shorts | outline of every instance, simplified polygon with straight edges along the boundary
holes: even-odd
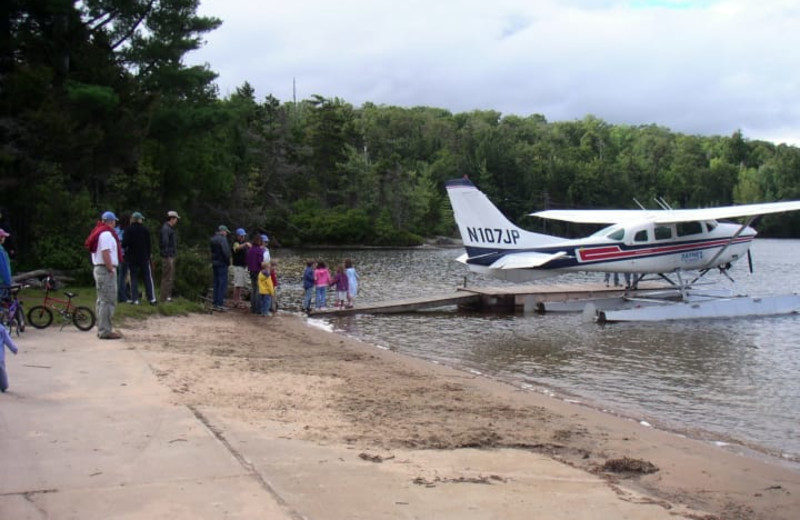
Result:
[[[347,300],[347,291],[340,291],[338,290],[336,291],[337,299],[338,300],[342,301]]]
[[[242,287],[249,286],[250,282],[250,276],[248,271],[246,267],[242,266],[232,266],[233,270],[233,277],[234,287]]]

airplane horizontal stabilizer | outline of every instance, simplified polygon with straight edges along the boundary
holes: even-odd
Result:
[[[562,251],[554,254],[531,252],[510,253],[505,255],[493,263],[490,267],[497,269],[527,269],[539,267],[553,260],[567,256],[566,252]]]

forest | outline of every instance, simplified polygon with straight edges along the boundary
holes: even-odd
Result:
[[[18,266],[70,269],[87,264],[83,241],[101,212],[109,208],[119,214],[141,211],[154,232],[170,209],[181,213],[180,243],[205,245],[218,224],[266,231],[278,245],[415,245],[430,237],[456,235],[443,181],[466,175],[514,221],[532,230],[544,225],[525,215],[546,208],[636,208],[636,200],[651,208],[657,196],[677,208],[800,198],[800,148],[745,138],[738,129],[727,136],[685,135],[655,124],[633,126],[608,123],[591,115],[575,121],[548,121],[544,114],[512,115],[489,110],[455,113],[436,107],[399,107],[368,103],[358,106],[319,94],[303,100],[258,99],[247,82],[228,97],[220,97],[211,66],[186,66],[183,58],[223,21],[197,15],[198,0],[5,0],[0,15],[0,197],[4,221],[12,230]],[[767,236],[800,237],[800,215],[765,218],[758,227]]]

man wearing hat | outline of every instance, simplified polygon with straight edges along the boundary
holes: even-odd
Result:
[[[162,260],[162,275],[160,291],[161,301],[172,302],[172,293],[175,273],[174,268],[177,249],[177,231],[174,229],[177,224],[180,217],[176,211],[168,211],[166,220],[161,229],[160,238],[160,253]]]
[[[96,284],[97,300],[96,307],[98,334],[99,339],[118,339],[122,337],[119,333],[112,330],[112,320],[115,310],[117,295],[117,278],[116,271],[121,259],[121,248],[114,227],[118,219],[112,211],[107,211],[102,214],[101,219],[89,238],[91,255],[93,266],[93,273]],[[96,236],[96,247],[94,242],[92,236]]]
[[[151,305],[156,305],[157,301],[155,295],[151,264],[151,243],[149,231],[143,224],[144,216],[141,212],[136,211],[131,216],[131,222],[123,237],[122,244],[131,277],[131,297],[135,305],[139,305],[140,296],[138,288],[139,279],[143,282],[147,299]]]
[[[210,242],[211,256],[213,275],[213,296],[212,303],[214,310],[226,310],[224,307],[224,301],[227,293],[228,275],[228,268],[231,262],[231,250],[227,238],[230,231],[225,225],[220,225]]]
[[[249,274],[247,266],[247,254],[252,244],[246,238],[247,232],[242,228],[236,229],[236,238],[233,243],[232,262],[233,277],[234,283],[233,298],[234,304],[238,307],[242,306],[241,297],[241,291],[243,287],[248,284],[249,278]]]

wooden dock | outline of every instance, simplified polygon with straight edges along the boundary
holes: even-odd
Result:
[[[538,310],[542,302],[563,302],[583,299],[620,297],[626,292],[620,287],[607,287],[603,284],[599,284],[561,285],[531,284],[496,287],[469,287],[459,288],[453,293],[426,296],[415,298],[373,303],[358,304],[353,308],[341,309],[329,308],[323,311],[313,310],[311,316],[338,316],[358,314],[375,314],[404,313],[456,305],[462,308],[508,312],[532,312]],[[646,282],[639,284],[639,290],[651,290],[664,288],[663,284]]]

